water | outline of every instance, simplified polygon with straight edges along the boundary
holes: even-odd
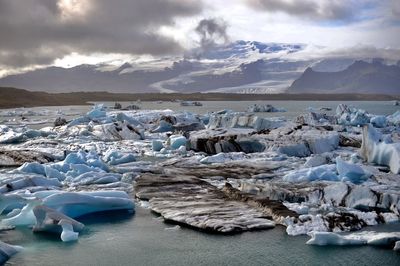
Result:
[[[25,250],[13,257],[6,264],[11,265],[172,265],[354,265],[400,265],[400,254],[388,249],[370,246],[338,247],[322,247],[306,245],[309,236],[290,237],[286,234],[284,227],[279,226],[271,230],[244,233],[232,236],[212,235],[185,228],[174,230],[164,230],[175,225],[165,224],[148,210],[138,207],[135,215],[120,213],[106,213],[85,217],[78,219],[86,225],[85,231],[81,234],[77,243],[62,243],[57,236],[38,234],[34,234],[27,228],[9,231],[0,232],[0,239],[8,243],[24,246]],[[286,113],[257,113],[261,116],[284,116],[290,119],[305,112],[308,107],[329,107],[333,109],[332,114],[339,102],[297,101],[223,102],[204,102],[202,107],[181,107],[179,103],[165,102],[161,104],[154,102],[143,102],[139,104],[142,109],[160,109],[185,110],[201,114],[222,109],[230,109],[243,112],[251,104],[271,104],[277,107],[287,109]],[[373,114],[389,115],[399,110],[399,106],[394,106],[389,102],[344,102],[358,108],[362,108]],[[70,119],[89,110],[89,106],[71,106],[69,107],[38,107],[32,109],[40,111],[44,109],[63,110]],[[369,228],[365,230],[400,231],[400,223]],[[54,121],[55,117],[46,117],[49,121],[48,126]],[[39,129],[47,124],[31,126]],[[107,103],[111,106],[115,103]]]
[[[123,214],[106,214],[86,217],[80,220],[85,224],[87,229],[79,238],[78,243],[64,243],[52,236],[34,234],[27,229],[3,233],[2,239],[10,243],[19,244],[25,246],[25,251],[14,256],[7,264],[12,265],[147,265],[353,265],[400,265],[400,254],[389,249],[367,246],[341,247],[323,247],[306,245],[307,236],[292,237],[285,234],[284,227],[279,226],[271,230],[244,233],[231,236],[227,236],[208,234],[185,228],[170,230],[164,229],[175,225],[165,224],[147,209],[138,208],[134,216]],[[372,229],[391,230],[400,230],[400,224],[394,224]]]

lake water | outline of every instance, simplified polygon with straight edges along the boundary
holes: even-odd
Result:
[[[0,232],[0,239],[8,243],[24,246],[25,250],[8,260],[7,265],[170,265],[400,265],[400,253],[388,249],[370,246],[338,247],[322,247],[306,245],[309,236],[288,236],[285,232],[285,228],[280,226],[270,230],[244,233],[230,236],[208,234],[185,228],[167,230],[175,225],[166,224],[147,209],[137,207],[134,215],[122,213],[106,213],[89,216],[78,219],[87,226],[76,243],[62,243],[57,236],[38,234],[34,234],[28,229],[22,229]],[[139,104],[144,109],[159,109],[186,110],[200,114],[223,109],[232,109],[236,111],[242,111],[256,102],[204,102],[202,107],[182,107],[177,103],[166,102],[161,104],[154,102],[143,102]],[[306,112],[307,107],[331,107],[334,111],[339,102],[312,102],[264,101],[256,103],[263,104],[267,103],[288,110],[284,113],[259,113],[263,116],[284,116],[290,118]],[[389,102],[349,102],[348,104],[367,110],[371,113],[387,115],[399,110],[399,106],[394,106]],[[53,110],[62,109],[71,118],[80,113],[87,111],[90,107],[86,106],[75,106],[73,107],[48,107]],[[400,223],[367,228],[364,230],[389,231],[400,231]],[[41,111],[44,107],[32,108]],[[54,117],[47,118],[52,121]]]
[[[286,234],[283,227],[279,226],[271,230],[250,232],[229,236],[208,234],[185,228],[169,230],[173,225],[163,223],[152,213],[148,209],[137,208],[136,215],[120,214],[106,214],[87,217],[80,220],[86,225],[86,231],[81,234],[77,243],[62,243],[58,237],[34,234],[27,229],[22,231],[11,231],[3,234],[2,239],[10,243],[19,244],[25,246],[25,251],[14,256],[7,264],[12,265],[156,265],[400,265],[400,254],[392,250],[369,246],[339,247],[323,247],[306,245],[307,236],[290,237]],[[366,230],[395,231],[400,231],[400,224],[394,224],[370,228]]]

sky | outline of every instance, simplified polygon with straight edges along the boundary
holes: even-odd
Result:
[[[105,61],[123,62],[129,60],[137,61],[168,56],[181,56],[191,49],[210,45],[238,40],[254,40],[264,42],[297,43],[306,44],[308,48],[301,56],[307,57],[328,54],[343,56],[357,54],[372,57],[379,56],[400,60],[400,0],[229,0],[36,0],[0,0],[0,74],[52,65],[67,67],[83,63],[93,64]]]

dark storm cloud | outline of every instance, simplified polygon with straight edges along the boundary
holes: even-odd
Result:
[[[198,24],[195,29],[196,33],[200,36],[200,44],[203,49],[207,49],[213,46],[219,42],[227,42],[229,38],[227,34],[227,25],[224,20],[215,18],[209,19],[202,19]]]
[[[349,0],[279,0],[242,0],[251,7],[256,10],[272,12],[282,12],[294,16],[301,17],[313,20],[332,21],[349,21],[353,19],[357,10],[358,6],[355,1]]]
[[[172,40],[157,33],[161,25],[173,25],[175,17],[186,16],[192,16],[198,14],[202,11],[202,1],[190,0],[80,0],[59,1],[51,0],[0,0],[0,65],[16,66],[20,67],[33,64],[47,64],[72,52],[85,53],[92,53],[96,52],[109,53],[147,54],[159,55],[178,52],[182,49],[180,45]]]

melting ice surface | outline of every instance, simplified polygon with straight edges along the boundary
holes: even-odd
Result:
[[[105,265],[119,263],[126,266],[134,262],[169,262],[175,264],[197,263],[201,257],[214,258],[207,250],[215,241],[220,244],[219,254],[226,254],[224,262],[232,251],[251,254],[246,263],[263,264],[258,258],[261,252],[283,264],[283,256],[272,255],[272,250],[278,255],[296,242],[299,254],[313,253],[314,247],[303,245],[310,237],[294,237],[283,235],[281,229],[250,233],[239,236],[209,236],[181,227],[163,225],[139,206],[134,216],[133,182],[144,173],[160,173],[173,176],[190,174],[209,168],[214,175],[201,174],[199,178],[221,190],[226,182],[242,193],[283,201],[285,206],[299,215],[291,217],[272,216],[275,223],[285,225],[288,235],[311,235],[310,243],[351,244],[355,238],[361,244],[379,243],[387,247],[396,249],[398,227],[388,227],[392,231],[384,235],[372,232],[354,236],[342,234],[347,231],[360,229],[368,225],[398,223],[400,195],[398,185],[397,144],[399,140],[399,117],[391,105],[379,107],[385,112],[372,113],[377,104],[361,103],[364,110],[334,103],[324,103],[337,111],[324,114],[312,111],[306,114],[306,105],[295,111],[291,105],[273,104],[288,111],[283,114],[246,113],[246,106],[229,103],[225,111],[210,113],[206,111],[217,111],[224,107],[222,103],[206,103],[201,107],[187,107],[191,112],[177,111],[168,103],[166,109],[149,105],[151,110],[127,111],[112,110],[100,105],[70,119],[68,124],[56,127],[51,126],[33,129],[22,125],[2,125],[0,139],[6,152],[0,158],[3,164],[22,165],[2,171],[0,183],[0,209],[3,213],[1,227],[10,229],[2,240],[9,244],[24,246],[25,250],[10,260],[18,264],[39,264],[38,254],[31,250],[51,247],[55,255],[41,265],[66,264],[68,252],[82,250],[78,263]],[[373,261],[366,253],[383,254],[377,262],[395,263],[397,256],[376,248],[360,247],[356,251],[365,262]],[[103,250],[105,243],[116,254],[121,254],[119,260],[100,255],[96,258],[83,255],[91,250]],[[157,205],[152,198],[148,203],[139,204],[160,211],[163,217],[176,217],[175,209]],[[315,261],[288,256],[285,262],[318,264],[320,258],[314,257]],[[149,249],[163,250],[168,256],[147,258],[142,255]],[[17,157],[15,153],[26,150],[35,152],[35,159]],[[336,256],[349,259],[355,255],[336,248]],[[252,225],[252,215],[247,215],[241,219],[234,219],[240,223]],[[247,166],[249,170],[240,172],[243,176],[235,176],[238,167]],[[383,155],[381,145],[389,145],[391,152]],[[207,216],[217,228],[223,221]],[[189,255],[177,261],[178,249]],[[51,233],[54,238],[45,234],[33,234],[30,230]],[[265,239],[277,249],[266,249]],[[181,208],[181,219],[190,214]],[[243,243],[242,237],[259,248]],[[61,242],[73,242],[72,246],[62,246]],[[176,250],[166,252],[168,245]],[[241,208],[246,205],[235,199]],[[249,206],[249,213],[258,211]],[[195,224],[210,224],[209,220]],[[330,253],[329,248],[319,252]],[[245,247],[239,250],[234,245]],[[316,104],[308,101],[307,106]]]

